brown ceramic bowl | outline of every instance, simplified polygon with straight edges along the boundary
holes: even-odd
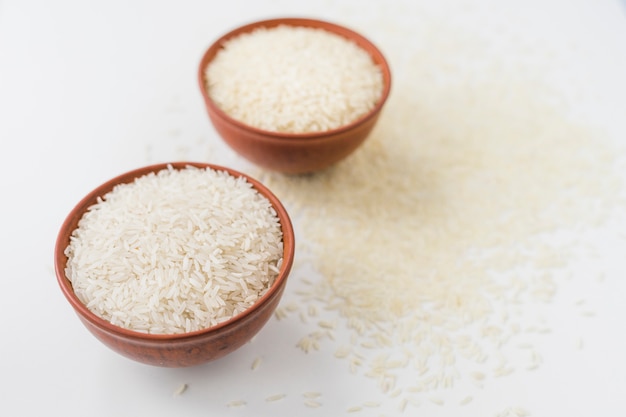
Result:
[[[256,180],[234,170],[205,163],[170,163],[176,170],[191,165],[202,168],[206,167],[226,171],[236,177],[243,176],[264,196],[270,201],[278,216],[282,226],[284,248],[283,261],[280,272],[271,288],[252,307],[227,321],[206,329],[182,334],[148,334],[130,330],[116,326],[92,313],[75,295],[71,284],[65,274],[67,259],[64,253],[70,238],[84,212],[101,196],[112,190],[116,184],[132,182],[135,178],[164,169],[169,164],[161,164],[144,167],[121,175],[99,186],[80,201],[70,213],[62,225],[56,241],[55,252],[55,269],[58,283],[64,295],[82,322],[91,333],[109,348],[131,359],[147,364],[166,367],[181,367],[190,366],[217,359],[239,348],[253,337],[267,322],[276,308],[281,298],[293,263],[295,248],[294,234],[291,221],[284,207],[274,194]]]
[[[236,28],[217,39],[204,54],[199,65],[198,80],[209,117],[216,130],[227,144],[240,155],[252,162],[267,169],[288,174],[308,173],[324,169],[344,159],[361,145],[374,127],[390,92],[391,84],[391,73],[386,59],[376,46],[363,36],[347,28],[324,21],[300,18],[280,18],[255,22]],[[336,129],[313,133],[282,133],[263,130],[245,124],[230,117],[214,103],[207,92],[205,70],[212,60],[222,47],[226,40],[261,27],[271,28],[279,25],[301,26],[324,29],[354,41],[358,45],[370,54],[374,61],[382,70],[384,85],[381,98],[371,111],[356,121]]]

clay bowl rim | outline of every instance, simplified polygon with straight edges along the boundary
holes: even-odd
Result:
[[[202,56],[198,69],[198,82],[205,104],[215,115],[242,130],[253,133],[266,139],[287,140],[331,138],[344,132],[349,131],[375,117],[382,109],[390,95],[392,80],[389,63],[381,51],[374,43],[364,36],[350,28],[326,20],[298,17],[280,17],[276,18],[256,21],[241,25],[223,34],[218,38],[207,48]],[[301,26],[324,29],[330,32],[344,37],[354,42],[368,53],[381,69],[383,76],[383,91],[377,103],[368,113],[349,123],[334,129],[316,132],[293,133],[265,130],[247,124],[235,119],[219,108],[211,98],[206,87],[206,81],[205,70],[219,50],[223,48],[223,43],[229,39],[260,27],[275,27],[282,24],[292,26]]]
[[[169,162],[149,165],[128,171],[102,183],[90,192],[75,205],[66,217],[57,235],[54,252],[55,272],[58,283],[65,297],[81,318],[85,319],[93,325],[108,332],[132,339],[160,342],[176,341],[198,337],[222,331],[251,315],[274,297],[286,283],[294,261],[295,253],[295,239],[293,225],[287,211],[275,194],[259,181],[246,174],[234,169],[215,164],[196,162]],[[69,243],[69,239],[79,220],[88,207],[94,204],[97,197],[105,194],[118,184],[132,182],[135,178],[170,167],[177,169],[182,169],[188,166],[199,168],[209,168],[220,171],[224,171],[236,177],[243,177],[260,193],[269,200],[279,219],[283,236],[283,261],[277,277],[266,293],[254,304],[244,311],[219,324],[191,332],[171,334],[153,334],[136,331],[115,325],[91,312],[78,298],[75,294],[71,283],[65,274],[67,259],[64,251]]]

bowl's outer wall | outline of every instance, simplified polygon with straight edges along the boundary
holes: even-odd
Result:
[[[241,347],[260,331],[270,319],[282,296],[285,280],[282,285],[257,311],[258,315],[248,315],[215,333],[211,333],[173,340],[149,340],[124,336],[105,327],[98,325],[78,314],[79,318],[88,330],[107,347],[128,358],[145,364],[163,367],[187,367],[197,365],[218,359]]]
[[[226,143],[239,154],[254,163],[267,169],[288,174],[298,174],[314,172],[324,169],[344,159],[354,151],[364,142],[374,126],[378,118],[377,114],[350,130],[338,132],[330,136],[300,140],[294,140],[284,139],[274,140],[258,133],[245,130],[239,126],[229,122],[212,112],[208,112],[215,128]]]

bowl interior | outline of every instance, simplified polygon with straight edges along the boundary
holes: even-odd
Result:
[[[387,61],[381,51],[369,40],[360,34],[344,26],[325,21],[303,18],[277,18],[250,23],[239,27],[221,36],[207,49],[202,58],[198,70],[198,81],[201,92],[208,110],[214,114],[243,130],[247,130],[257,134],[279,139],[310,138],[318,138],[322,136],[333,136],[343,131],[349,130],[379,113],[389,95],[391,87],[391,72]],[[380,98],[372,110],[355,121],[340,127],[322,132],[296,133],[277,132],[260,129],[241,122],[231,117],[214,103],[207,91],[205,70],[216,55],[224,46],[226,41],[243,33],[250,32],[260,27],[271,28],[281,25],[299,26],[322,29],[344,37],[353,41],[370,55],[375,63],[380,67],[383,77],[383,90]]]
[[[55,246],[55,269],[57,280],[64,295],[78,314],[93,325],[111,332],[131,338],[158,340],[171,340],[191,337],[210,332],[215,332],[228,327],[242,318],[251,315],[285,284],[294,260],[295,244],[293,228],[290,218],[283,205],[273,193],[258,181],[244,174],[226,167],[202,163],[178,162],[174,163],[156,164],[131,171],[114,178],[99,186],[81,200],[68,215],[61,227]],[[123,183],[130,183],[136,178],[152,172],[157,172],[169,166],[179,170],[189,166],[225,171],[236,177],[243,176],[258,191],[269,200],[276,212],[280,222],[283,236],[283,262],[278,275],[269,290],[253,305],[245,311],[217,325],[192,332],[176,334],[151,334],[139,332],[117,326],[91,312],[78,298],[74,293],[71,283],[65,273],[67,258],[64,252],[69,243],[71,236],[84,212],[92,205],[96,203],[98,198],[112,190],[115,185]]]

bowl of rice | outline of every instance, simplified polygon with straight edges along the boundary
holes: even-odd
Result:
[[[301,18],[279,18],[250,23],[232,30],[218,38],[205,52],[201,59],[198,72],[198,81],[208,115],[216,131],[233,150],[246,159],[263,168],[288,174],[299,174],[315,172],[329,167],[344,159],[361,145],[374,128],[390,92],[391,76],[389,65],[380,50],[369,40],[353,30],[330,22]]]
[[[65,297],[87,329],[106,346],[131,359],[147,364],[166,367],[184,367],[215,360],[237,349],[250,340],[266,324],[280,301],[293,263],[295,248],[294,232],[288,213],[274,194],[261,183],[247,175],[225,167],[201,163],[178,162],[146,166],[120,175],[95,188],[73,208],[61,226],[55,245],[55,270],[58,283]]]

